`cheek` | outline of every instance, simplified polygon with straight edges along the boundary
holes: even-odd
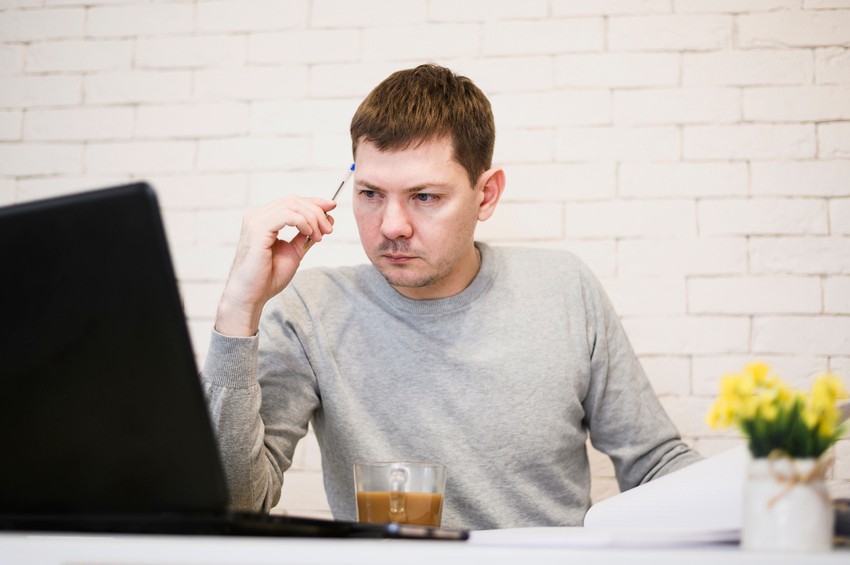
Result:
[[[356,203],[353,207],[353,214],[361,239],[362,240],[373,235],[376,230],[377,223],[376,214],[370,212],[368,208],[369,207],[359,206]]]
[[[439,213],[423,217],[418,217],[413,229],[422,239],[426,239],[438,247],[447,248],[465,244],[474,232],[477,221],[477,216],[472,215],[464,208],[460,208],[449,211],[443,210]]]
[[[470,206],[465,202],[460,202],[455,205],[442,210],[431,218],[432,224],[439,225],[441,230],[449,230],[453,232],[466,231],[474,228],[477,223],[477,212],[475,208]]]

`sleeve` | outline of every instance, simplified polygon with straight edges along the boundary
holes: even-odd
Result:
[[[591,442],[595,448],[607,454],[613,462],[620,489],[626,490],[700,460],[700,456],[683,442],[677,429],[667,415],[650,384],[609,299],[595,277],[585,267],[582,277],[591,368],[590,383],[583,404]]]
[[[250,338],[234,338],[221,335],[214,330],[202,374],[213,426],[216,432],[231,499],[231,507],[238,510],[269,511],[280,499],[284,472],[290,467],[297,442],[306,435],[310,418],[320,402],[314,376],[292,323],[282,322],[280,313],[273,309],[271,315],[264,315],[258,335]]]

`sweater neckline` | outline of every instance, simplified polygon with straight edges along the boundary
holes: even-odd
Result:
[[[455,295],[443,298],[416,300],[405,297],[392,287],[374,266],[370,266],[368,278],[369,286],[379,298],[394,308],[408,313],[421,315],[436,314],[443,314],[460,310],[471,304],[489,289],[495,277],[498,267],[498,255],[489,245],[479,242],[474,242],[481,254],[481,267],[472,282],[462,291]]]

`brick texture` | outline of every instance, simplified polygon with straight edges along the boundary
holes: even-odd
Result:
[[[737,444],[738,437],[707,430],[703,418],[722,374],[763,358],[796,386],[805,388],[820,370],[835,370],[850,383],[850,2],[843,0],[402,0],[207,0],[195,2],[0,1],[0,206],[143,178],[158,190],[198,359],[203,360],[218,297],[231,263],[243,211],[289,193],[326,196],[350,162],[349,119],[360,101],[388,73],[430,60],[473,78],[491,99],[498,126],[495,163],[505,168],[508,185],[494,218],[480,225],[479,238],[489,242],[571,250],[586,262],[606,287],[658,394],[688,440],[708,455]],[[318,450],[312,433],[300,447],[280,510],[327,515]],[[304,267],[347,265],[364,261],[347,193],[334,214],[338,230],[306,257]],[[850,439],[837,449],[830,489],[850,494]],[[609,462],[594,453],[595,500],[617,492]]]

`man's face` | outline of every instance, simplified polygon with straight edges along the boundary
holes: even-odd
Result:
[[[481,197],[481,187],[471,187],[467,173],[453,158],[452,143],[447,139],[429,141],[405,150],[382,152],[369,142],[361,142],[357,147],[353,207],[362,245],[369,259],[393,287],[407,297],[416,299],[439,298],[453,295],[463,290],[476,274],[479,266],[473,241]]]

